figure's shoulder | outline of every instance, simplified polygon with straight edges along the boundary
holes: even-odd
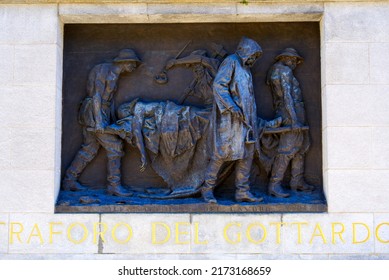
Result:
[[[227,61],[239,62],[240,60],[239,56],[235,53],[230,55],[223,61],[229,60]]]
[[[272,76],[277,77],[285,76],[289,76],[293,74],[292,70],[287,66],[281,63],[277,63],[273,64],[269,71],[270,72]]]
[[[101,63],[96,65],[92,68],[91,73],[94,73],[105,72],[112,68],[112,63]]]
[[[220,72],[220,69],[231,68],[235,68],[236,65],[239,65],[240,58],[235,54],[231,54],[224,59],[219,68],[219,70]]]
[[[278,62],[274,63],[272,67],[276,70],[279,71],[287,71],[291,70],[290,68],[282,63]]]

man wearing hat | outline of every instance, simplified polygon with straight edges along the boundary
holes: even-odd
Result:
[[[172,59],[168,61],[166,68],[169,69],[174,66],[185,65],[192,68],[194,75],[194,79],[186,90],[182,98],[180,99],[179,104],[182,104],[188,96],[192,95],[197,97],[201,99],[204,103],[205,107],[212,108],[214,99],[213,94],[212,86],[214,78],[216,75],[220,62],[218,59],[208,57],[206,50],[194,50],[189,56],[179,59]]]
[[[303,62],[303,59],[294,48],[286,48],[282,53],[275,58],[276,62],[270,69],[267,75],[267,84],[270,86],[273,97],[273,104],[276,111],[276,117],[282,117],[282,126],[290,127],[290,131],[282,133],[279,140],[279,144],[276,157],[273,164],[268,189],[268,194],[278,197],[288,197],[290,194],[283,189],[281,184],[289,163],[291,164],[291,178],[289,186],[292,190],[297,190],[307,192],[313,191],[314,187],[306,183],[304,179],[304,157],[310,145],[308,131],[303,131],[302,128],[306,124],[305,111],[301,89],[297,80],[293,74],[293,70],[297,67],[297,65]]]
[[[112,63],[105,63],[97,65],[90,71],[87,83],[87,96],[82,103],[79,112],[79,122],[83,128],[83,144],[65,174],[62,185],[64,190],[75,191],[85,190],[86,188],[77,181],[84,169],[93,159],[97,155],[100,145],[105,149],[108,157],[107,176],[107,192],[109,195],[122,196],[129,196],[132,194],[121,186],[121,174],[120,170],[121,162],[121,158],[124,154],[122,140],[116,135],[110,134],[105,132],[105,127],[116,120],[114,110],[113,97],[117,90],[119,77],[122,73],[134,71],[137,66],[141,62],[132,49],[122,49]]]

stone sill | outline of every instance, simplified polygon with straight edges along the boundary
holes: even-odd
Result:
[[[201,197],[170,199],[155,199],[144,197],[138,193],[131,197],[118,197],[106,195],[103,189],[98,190],[89,190],[89,192],[76,192],[62,191],[59,197],[55,210],[56,213],[182,213],[213,213],[217,214],[226,213],[293,213],[297,212],[302,213],[320,213],[327,212],[327,206],[325,198],[321,191],[316,190],[311,193],[297,192],[293,192],[288,199],[277,198],[267,195],[259,194],[255,193],[255,196],[264,198],[263,202],[253,203],[236,203],[230,193],[229,197],[218,198],[218,204],[206,204]],[[89,204],[84,204],[80,203],[81,198],[86,198],[90,200]]]
[[[82,4],[119,4],[135,4],[139,3],[146,4],[172,4],[189,3],[193,4],[200,3],[216,4],[221,3],[226,4],[233,3],[241,5],[245,5],[265,3],[287,3],[291,4],[302,3],[318,3],[341,2],[389,2],[389,0],[346,0],[348,1],[340,0],[300,0],[295,2],[290,0],[247,0],[248,4],[243,4],[242,1],[236,0],[215,0],[211,3],[207,0],[146,0],[0,0],[0,4]]]
[[[303,213],[322,213],[327,212],[327,206],[325,203],[317,204],[309,204],[300,203],[296,204],[268,204],[242,205],[225,205],[201,204],[203,205],[195,204],[159,205],[116,205],[94,206],[56,206],[55,211],[57,213],[138,213],[200,213],[211,214],[234,213],[296,213],[294,212]]]

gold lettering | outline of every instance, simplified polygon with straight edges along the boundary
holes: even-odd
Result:
[[[320,227],[320,223],[316,223],[316,225],[313,233],[309,242],[311,245],[313,242],[314,237],[321,237],[323,242],[323,244],[327,244],[327,242],[322,230],[321,225]],[[318,231],[318,233],[315,232]]]
[[[15,222],[11,222],[10,225],[10,244],[13,244],[14,242],[14,235],[16,235],[19,242],[22,243],[23,243],[20,237],[20,234],[23,232],[24,228],[22,224],[20,223]],[[14,226],[17,225],[19,226],[19,231],[15,231],[15,230]]]
[[[291,225],[297,225],[298,233],[298,244],[302,244],[301,230],[301,226],[304,225],[308,225],[308,223],[306,222],[293,222],[295,223],[291,223]]]
[[[41,232],[39,228],[38,224],[34,224],[34,225],[29,236],[27,240],[27,244],[30,244],[31,238],[35,236],[35,237],[39,237],[40,240],[40,244],[43,244],[44,242]],[[36,230],[36,233],[33,232]]]
[[[119,223],[115,225],[112,230],[112,237],[114,241],[120,244],[124,244],[128,243],[131,238],[132,238],[133,234],[132,227],[129,225],[125,223]],[[128,230],[128,234],[126,238],[127,239],[122,240],[118,239],[116,235],[116,230],[121,226],[123,226],[127,228]]]
[[[380,237],[378,231],[379,233],[379,229],[382,228],[380,227],[384,225],[389,226],[389,223],[382,223],[380,224],[376,227],[376,229],[375,234],[378,241],[382,243],[389,243],[389,238],[388,240],[384,240]]]
[[[359,244],[364,243],[368,241],[370,237],[370,230],[368,226],[364,223],[352,223],[353,233],[353,244]],[[358,225],[362,226],[366,229],[367,233],[367,237],[363,240],[357,240],[356,235],[356,226]]]
[[[195,227],[195,244],[204,245],[208,244],[208,240],[200,241],[199,240],[199,223],[197,222],[194,223]]]
[[[272,222],[271,221],[270,226],[276,226],[276,240],[277,244],[281,244],[281,226],[287,225],[287,223],[279,222]]]
[[[342,234],[344,233],[345,229],[345,227],[343,223],[333,222],[335,223],[331,223],[332,229],[332,244],[336,244],[335,236],[338,235],[340,240],[344,243],[345,243],[345,239],[344,241]],[[335,227],[337,226],[341,226],[341,230],[340,231],[336,231]]]
[[[171,232],[170,228],[167,224],[160,222],[153,222],[152,225],[152,244],[163,244],[169,241],[171,236]],[[167,234],[166,235],[165,239],[161,240],[157,240],[157,227],[163,228],[165,229]]]
[[[100,223],[94,223],[93,231],[94,235],[93,239],[93,243],[96,244],[98,243],[98,235],[100,239],[101,237],[102,242],[106,242],[105,237],[105,233],[106,233],[108,229],[108,225],[106,223],[102,223],[98,222]],[[104,227],[102,231],[100,231],[100,226]]]
[[[73,243],[76,244],[80,244],[84,242],[87,238],[88,236],[88,230],[84,224],[78,223],[72,223],[67,229],[67,239]],[[75,240],[72,236],[72,229],[76,227],[76,226],[80,226],[81,227],[83,231],[83,235],[81,239],[79,240]]]
[[[178,222],[176,223],[175,224],[175,238],[176,244],[190,244],[190,241],[180,241],[179,236],[182,235],[189,235],[189,232],[181,232],[179,229],[180,226],[190,226],[190,223],[186,222]]]
[[[265,227],[260,223],[251,223],[247,228],[246,232],[246,236],[249,241],[250,242],[256,244],[260,244],[260,243],[264,242],[267,236],[267,232]],[[261,239],[259,240],[254,240],[251,235],[251,229],[255,227],[260,227],[262,229],[263,235]]]
[[[241,242],[241,234],[239,231],[237,234],[237,239],[235,240],[231,240],[228,235],[227,232],[230,228],[230,227],[235,226],[239,228],[241,227],[241,225],[240,223],[230,222],[232,223],[228,223],[224,228],[224,230],[223,232],[224,238],[228,243],[232,244],[236,244]]]
[[[49,244],[52,244],[53,242],[53,235],[56,234],[62,234],[62,231],[57,232],[53,230],[53,226],[56,225],[61,225],[64,223],[60,222],[50,222],[49,225]]]

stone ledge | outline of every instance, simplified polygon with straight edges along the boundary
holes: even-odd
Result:
[[[141,205],[118,205],[90,206],[56,206],[55,212],[58,213],[274,213],[281,212],[285,213],[304,212],[319,213],[328,211],[325,203],[313,204],[295,203],[297,204],[267,204],[245,205],[246,206],[238,205],[227,206],[223,205],[203,205],[195,204],[173,205],[149,205],[145,206]]]
[[[280,6],[273,3],[252,4],[251,6],[231,4],[227,3],[214,3],[210,4],[200,3],[187,3],[155,4],[139,3],[129,4],[113,3],[109,4],[67,3],[59,4],[59,14],[63,23],[159,23],[208,22],[272,22],[277,21],[281,22],[296,21],[320,21],[324,8],[322,3],[318,4],[312,3],[307,4],[301,3],[296,4],[286,3]]]
[[[65,3],[72,3],[77,4],[81,3],[96,4],[111,4],[118,3],[135,4],[139,3],[154,4],[165,4],[188,3],[209,3],[209,0],[194,0],[196,1],[188,0],[0,0],[0,4],[51,4],[56,3],[60,4]],[[290,3],[292,0],[247,0],[248,4],[242,4],[243,0],[214,0],[213,3],[228,3],[247,6],[251,4],[268,3]],[[304,3],[320,3],[341,2],[345,2],[344,0],[300,0],[297,2]],[[388,2],[388,0],[371,0],[367,2]],[[347,2],[366,2],[366,0],[348,0]]]

